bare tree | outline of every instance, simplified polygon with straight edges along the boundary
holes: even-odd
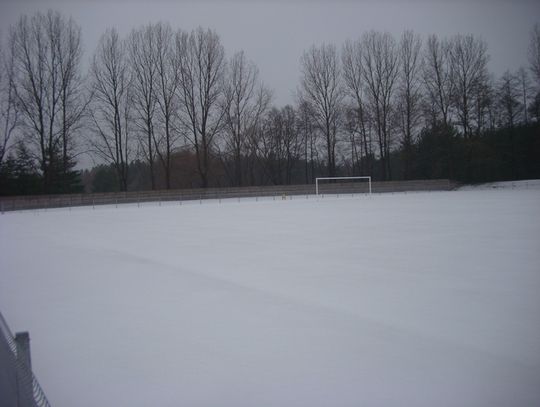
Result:
[[[362,51],[363,74],[367,94],[376,132],[383,179],[391,179],[390,153],[392,141],[391,126],[391,121],[394,110],[394,99],[399,69],[399,56],[395,41],[390,34],[372,31],[365,34],[362,39]]]
[[[140,144],[150,169],[151,185],[154,190],[156,186],[156,176],[155,162],[158,158],[164,171],[166,190],[171,188],[171,157],[178,135],[175,112],[177,108],[176,95],[179,83],[178,59],[176,55],[175,39],[173,31],[169,25],[162,23],[148,25],[132,32],[129,38],[128,44],[130,64],[133,74],[133,98],[137,127],[143,136]]]
[[[487,75],[483,81],[481,81],[473,94],[473,97],[475,112],[473,119],[475,134],[480,135],[482,131],[488,128],[494,129],[494,122],[492,119],[496,101],[495,77],[486,71]]]
[[[127,45],[129,56],[129,65],[132,71],[131,92],[131,98],[134,107],[133,112],[134,121],[142,137],[140,139],[140,144],[149,166],[150,172],[151,187],[153,191],[156,187],[154,163],[156,155],[154,127],[155,127],[154,119],[156,108],[156,91],[155,89],[157,77],[157,45],[155,29],[151,24],[137,29],[133,30],[128,39]]]
[[[536,23],[533,28],[531,32],[528,53],[530,65],[530,69],[533,75],[534,80],[537,82],[537,85],[540,89],[540,24]]]
[[[222,92],[221,86],[225,63],[224,56],[224,49],[220,42],[219,36],[213,31],[203,29],[199,27],[190,33],[179,32],[176,37],[176,44],[179,63],[179,85],[180,114],[187,141],[193,146],[197,160],[197,169],[201,179],[201,187],[208,188],[209,178],[211,153],[215,142],[215,137],[220,129],[224,112],[219,103]]]
[[[165,173],[165,183],[166,189],[171,189],[171,158],[175,145],[178,140],[178,128],[176,112],[178,103],[176,97],[177,92],[179,88],[179,59],[176,53],[175,38],[171,27],[166,24],[160,23],[154,26],[156,41],[156,61],[157,65],[156,90],[156,98],[158,109],[159,136],[156,142],[156,151],[161,162]]]
[[[524,107],[521,102],[520,80],[518,74],[512,74],[507,70],[500,79],[496,90],[500,121],[503,126],[509,128],[508,135],[510,145],[508,151],[504,152],[510,157],[510,165],[512,176],[515,180],[516,175],[516,151],[514,127],[520,116]]]
[[[284,173],[283,169],[285,161],[284,124],[284,119],[281,110],[277,108],[273,108],[269,113],[267,120],[266,134],[270,149],[269,150],[270,154],[267,158],[267,164],[270,170],[271,177],[274,184],[283,184],[284,180],[283,177]]]
[[[0,166],[6,154],[7,154],[14,131],[17,125],[18,115],[18,110],[16,104],[14,85],[14,62],[13,53],[11,49],[6,52],[0,51],[0,114],[1,122],[0,147]]]
[[[11,48],[13,52],[15,76],[14,78],[16,99],[21,112],[21,124],[26,137],[25,141],[29,143],[42,171],[45,191],[51,191],[54,183],[58,183],[59,167],[64,174],[74,165],[72,151],[73,138],[80,123],[86,103],[82,99],[82,91],[80,71],[81,50],[80,29],[72,19],[67,20],[56,12],[50,11],[46,14],[38,13],[30,18],[26,16],[21,17],[16,25],[11,28],[10,36]]]
[[[64,180],[68,179],[70,169],[75,165],[74,159],[75,154],[75,138],[82,126],[83,117],[86,113],[86,109],[88,105],[89,101],[84,88],[84,81],[82,77],[80,69],[82,56],[81,33],[81,29],[70,20],[63,29],[59,26],[58,31],[59,39],[57,43],[60,74],[61,131],[62,149],[62,175]]]
[[[279,110],[273,107],[265,114],[258,125],[256,130],[250,134],[249,140],[251,149],[255,152],[256,159],[259,161],[263,174],[262,181],[268,180],[276,185],[282,183],[281,174],[281,163],[282,159],[281,148],[281,118]]]
[[[114,165],[121,191],[127,190],[128,182],[128,166],[131,155],[131,121],[132,117],[131,104],[131,78],[128,66],[126,47],[115,29],[109,29],[100,39],[97,50],[92,61],[91,70],[93,98],[92,109],[93,130],[95,135],[92,141],[92,148],[101,158]]]
[[[514,127],[523,107],[521,103],[520,81],[518,77],[507,70],[502,76],[499,81],[497,89],[498,102],[500,107],[502,125],[512,128]]]
[[[224,93],[223,103],[225,128],[223,134],[223,139],[225,146],[225,155],[232,157],[234,168],[231,180],[235,186],[242,186],[242,156],[245,147],[248,141],[246,133],[251,126],[253,102],[257,84],[258,70],[252,62],[248,62],[245,57],[243,51],[234,54],[229,63],[227,75],[224,79],[223,89]]]
[[[372,146],[369,118],[369,110],[367,104],[367,97],[364,82],[364,70],[362,58],[362,43],[359,39],[355,41],[347,41],[344,46],[342,52],[343,74],[346,87],[347,93],[352,101],[354,107],[348,111],[347,117],[348,127],[351,140],[351,149],[353,169],[354,174],[356,160],[361,173],[372,173],[372,162],[371,158]],[[359,140],[355,135],[359,133]]]
[[[519,87],[521,95],[521,102],[523,106],[522,113],[522,122],[528,125],[529,121],[528,113],[529,107],[529,99],[531,90],[531,86],[530,82],[529,77],[526,70],[522,67],[520,67],[517,72],[517,76],[519,83]]]
[[[283,138],[282,138],[285,156],[285,182],[288,186],[292,182],[293,172],[300,157],[301,152],[302,142],[300,135],[297,113],[293,107],[287,104],[281,111],[283,127]]]
[[[232,156],[234,164],[234,174],[233,181],[235,185],[239,186],[243,185],[242,172],[242,158],[249,143],[249,133],[254,131],[260,119],[267,109],[270,102],[270,93],[259,83],[257,67],[253,63],[246,61],[243,51],[234,55],[229,63],[228,75],[225,79],[224,88],[223,108],[225,112],[224,119],[225,126],[224,139],[226,153]]]
[[[474,118],[474,114],[475,104],[479,103],[479,96],[482,96],[488,77],[487,65],[488,59],[486,42],[471,35],[457,35],[452,39],[451,52],[452,76],[455,86],[454,102],[457,114],[462,131],[465,138],[469,138],[473,135],[472,125]],[[476,119],[480,119],[477,114]]]
[[[400,65],[398,99],[398,104],[399,126],[402,134],[401,141],[404,154],[403,163],[404,179],[410,178],[412,151],[415,134],[419,124],[421,116],[422,90],[420,76],[422,67],[421,50],[421,40],[419,36],[410,31],[405,31],[402,35],[400,45]]]
[[[305,182],[306,184],[313,183],[315,176],[315,160],[317,156],[317,133],[311,120],[312,114],[310,110],[310,106],[306,103],[301,101],[297,107],[298,117],[299,136],[303,142],[303,154],[305,169],[304,168]]]
[[[527,111],[529,113],[538,120],[540,117],[540,24],[536,23],[531,32],[528,53],[531,73],[536,86],[535,93],[531,105]]]
[[[314,46],[304,53],[300,62],[302,75],[300,93],[301,100],[309,105],[309,111],[313,114],[312,118],[316,126],[323,135],[326,143],[327,166],[329,176],[336,176],[336,148],[340,116],[344,94],[342,83],[340,63],[335,45],[324,44],[318,48]]]
[[[281,109],[275,108],[270,109],[261,121],[261,132],[258,137],[256,147],[263,170],[274,185],[289,184],[292,182],[294,169],[297,165],[301,154],[302,146],[302,140],[299,136],[300,130],[297,119],[297,113],[291,105],[287,105]]]
[[[349,146],[348,150],[348,154],[350,154],[350,175],[358,175],[360,172],[362,160],[360,147],[362,146],[362,143],[358,141],[359,137],[359,127],[357,121],[357,115],[353,106],[345,106],[345,116],[344,125],[346,133],[348,136],[348,142]],[[348,162],[347,158],[344,157],[344,163]]]
[[[450,49],[451,47],[448,40],[440,40],[435,34],[428,37],[424,54],[423,76],[428,98],[428,110],[431,110],[434,121],[441,121],[446,128],[450,123],[450,111],[455,87],[453,81]]]

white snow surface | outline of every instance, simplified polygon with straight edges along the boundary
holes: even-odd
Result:
[[[84,208],[8,213],[0,216],[0,307],[13,331],[30,331],[33,368],[53,407],[140,406],[314,407],[339,406],[540,406],[540,189],[483,188],[471,190],[310,199],[207,202],[184,204]]]

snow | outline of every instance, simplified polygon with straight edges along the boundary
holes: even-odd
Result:
[[[53,406],[296,406],[540,406],[540,188],[484,188],[444,192],[396,194],[315,199],[219,201],[202,203],[62,209],[7,213],[0,216],[0,308],[13,331],[29,330],[31,338],[33,369]]]

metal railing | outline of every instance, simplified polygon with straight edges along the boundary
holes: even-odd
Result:
[[[17,379],[18,393],[18,397],[21,393],[21,390],[28,402],[32,407],[51,407],[38,381],[30,368],[19,356],[19,351],[17,343],[4,317],[0,311],[0,340],[5,341],[9,348],[12,361],[16,371],[14,373]]]

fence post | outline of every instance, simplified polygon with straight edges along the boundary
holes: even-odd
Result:
[[[16,355],[16,362],[17,366],[16,371],[18,405],[27,406],[34,405],[33,383],[31,375],[31,370],[30,341],[28,332],[16,333],[14,340],[16,345],[17,354]]]
[[[17,359],[23,364],[31,371],[31,364],[30,343],[29,332],[20,332],[15,334],[15,341],[17,345]]]

